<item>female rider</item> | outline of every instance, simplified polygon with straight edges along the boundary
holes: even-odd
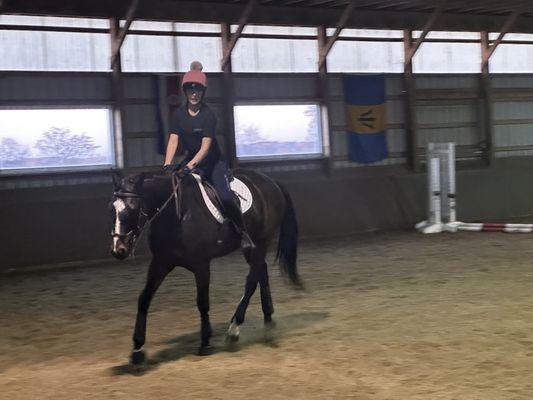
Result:
[[[222,202],[226,215],[234,225],[237,231],[242,237],[241,247],[245,249],[255,247],[246,231],[240,207],[230,188],[228,178],[228,167],[223,158],[215,136],[216,118],[213,112],[203,101],[207,85],[206,75],[202,71],[202,63],[195,61],[190,65],[190,70],[184,76],[182,82],[182,88],[185,94],[187,101],[185,105],[175,110],[171,117],[170,124],[170,131],[163,170],[168,171],[172,169],[171,164],[180,142],[187,153],[185,160],[186,165],[177,173],[182,177],[192,171],[197,172],[206,180],[214,186]]]

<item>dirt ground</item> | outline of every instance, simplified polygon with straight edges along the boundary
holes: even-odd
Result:
[[[199,319],[195,304],[194,280],[189,272],[177,268],[164,283],[154,300],[149,317],[147,343],[149,359],[145,367],[137,371],[127,367],[138,294],[143,286],[146,268],[145,261],[137,260],[127,263],[115,261],[96,266],[0,276],[0,399],[376,399],[484,399],[533,399],[533,236],[525,234],[485,233],[463,233],[426,236],[410,232],[357,236],[341,241],[303,243],[299,266],[307,291],[293,291],[283,283],[274,265],[270,271],[277,327],[271,332],[263,330],[258,293],[254,296],[237,346],[224,343],[226,326],[242,293],[247,268],[238,254],[213,262],[211,319],[215,329],[213,355],[197,356]]]

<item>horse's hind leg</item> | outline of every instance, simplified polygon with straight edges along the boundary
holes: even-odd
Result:
[[[151,261],[148,272],[146,284],[138,299],[138,308],[136,320],[133,337],[134,347],[131,357],[131,362],[134,364],[138,364],[143,362],[145,358],[145,354],[142,348],[144,346],[146,337],[146,324],[148,309],[155,293],[167,275],[172,269],[171,265],[164,263],[160,263],[153,258]]]
[[[230,326],[228,330],[228,336],[230,340],[237,340],[239,335],[239,326],[245,321],[245,314],[251,298],[255,292],[258,284],[262,279],[262,284],[268,284],[268,276],[266,282],[264,279],[264,273],[266,269],[265,254],[266,256],[266,246],[257,243],[256,249],[245,251],[245,257],[250,267],[250,271],[246,278],[245,291],[243,296],[237,307],[234,316],[232,317]],[[265,308],[270,316],[272,314],[271,299],[270,300],[270,307],[268,307],[268,303],[263,303],[263,298],[267,301],[267,297],[262,294],[261,296],[264,312]]]
[[[260,288],[261,302],[264,319],[265,324],[273,324],[272,315],[274,312],[269,281],[268,271],[266,262],[264,262],[263,270],[259,280]]]
[[[209,315],[210,304],[209,299],[210,271],[209,263],[195,268],[195,277],[197,289],[197,306],[201,316],[201,342],[200,353],[202,353],[210,347],[210,339],[212,335],[212,329],[210,324]]]

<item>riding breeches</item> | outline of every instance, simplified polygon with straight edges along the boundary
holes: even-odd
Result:
[[[214,167],[210,177],[209,182],[213,185],[217,192],[224,208],[225,215],[236,224],[240,231],[244,229],[244,225],[239,202],[232,190],[231,190],[228,176],[229,170],[225,161],[218,161]]]

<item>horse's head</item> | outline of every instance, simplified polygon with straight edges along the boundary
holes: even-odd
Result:
[[[111,254],[116,258],[122,260],[130,255],[141,230],[141,220],[145,215],[142,209],[142,189],[144,178],[144,174],[132,175],[124,177],[114,173],[113,177],[114,187],[114,191],[110,206],[114,223],[114,227],[111,233],[112,237]]]

